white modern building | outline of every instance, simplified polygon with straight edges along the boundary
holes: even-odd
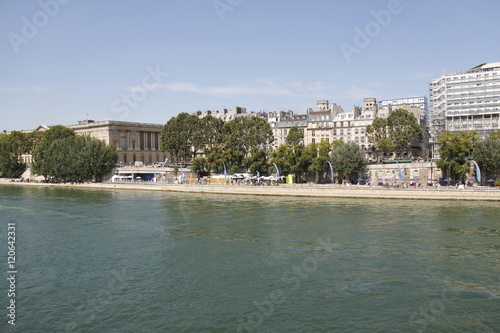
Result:
[[[411,107],[416,107],[420,108],[422,114],[425,118],[427,125],[429,125],[431,117],[430,114],[428,99],[426,96],[419,96],[415,97],[411,97],[391,99],[387,99],[379,101],[379,111],[390,109],[392,106],[392,110],[396,109],[400,106],[405,106],[407,105]]]
[[[430,83],[430,109],[432,116],[432,122],[430,128],[430,141],[434,159],[439,157],[438,152],[437,137],[442,131],[447,130],[456,133],[462,131],[477,131],[478,135],[483,137],[492,132],[500,130],[500,62],[494,63],[483,63],[464,72],[441,76]]]

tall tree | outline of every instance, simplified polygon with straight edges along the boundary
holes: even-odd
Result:
[[[194,159],[192,163],[191,168],[192,171],[197,173],[198,177],[198,178],[202,178],[203,176],[207,175],[210,169],[210,166],[207,159],[203,157],[198,157]]]
[[[500,180],[500,131],[496,132],[490,133],[490,135],[476,143],[472,154],[472,158],[477,162],[481,169],[485,177]]]
[[[224,143],[225,147],[242,152],[246,157],[253,146],[261,149],[266,149],[270,143],[274,141],[273,132],[267,120],[254,116],[252,117],[237,117],[225,123],[222,129]]]
[[[387,119],[389,134],[396,150],[403,151],[409,149],[414,142],[422,140],[423,136],[422,130],[415,115],[403,109],[397,109],[391,113]]]
[[[176,161],[193,157],[200,148],[203,147],[203,136],[201,132],[201,124],[200,119],[196,116],[185,113],[181,113],[174,117],[173,117],[167,122],[162,131],[161,142],[161,150],[168,152],[173,156]]]
[[[218,118],[209,115],[200,119],[200,128],[202,132],[202,141],[208,150],[209,149],[221,145],[223,141],[222,138],[222,128],[224,124],[224,121]]]
[[[339,145],[334,148],[331,155],[331,162],[333,167],[335,171],[342,173],[343,178],[353,181],[355,177],[356,173],[362,171],[367,164],[364,154],[360,147],[355,142]]]
[[[329,160],[331,151],[333,146],[326,140],[320,142],[318,146],[318,154],[311,165],[308,168],[308,170],[316,174],[316,182],[319,182],[323,176],[329,169],[327,162]]]
[[[242,164],[243,160],[243,153],[232,149],[223,149],[219,147],[215,147],[207,152],[207,160],[210,166],[210,170],[214,172],[222,173],[224,169],[224,164],[226,167],[226,171],[229,173],[234,173],[238,171]]]
[[[286,143],[291,145],[294,146],[301,144],[303,141],[304,135],[303,130],[296,126],[292,126],[294,127],[291,127],[286,138]]]
[[[318,177],[319,177],[318,173],[321,169],[321,167],[318,163],[318,147],[319,145],[315,143],[311,143],[302,149],[302,153],[298,159],[298,163],[299,170],[302,174],[305,180],[306,179],[305,175],[307,172],[311,172],[315,173],[316,177],[316,182],[318,182]]]
[[[269,165],[267,157],[267,151],[263,149],[260,149],[256,147],[251,148],[250,156],[244,158],[243,162],[246,166],[249,171],[255,174],[257,172],[262,175],[268,173]]]
[[[56,125],[44,132],[42,132],[41,136],[35,145],[32,156],[33,160],[31,168],[33,173],[44,176],[47,180],[49,173],[49,163],[50,162],[46,161],[47,155],[47,151],[50,147],[56,140],[63,139],[76,136],[74,130],[64,126],[60,125]]]
[[[11,134],[0,134],[0,178],[17,178],[21,176],[25,169],[25,165],[20,161],[20,152],[16,143],[14,139]]]
[[[279,146],[277,151],[272,152],[272,158],[270,162],[276,164],[279,170],[281,175],[295,174],[297,181],[299,178],[299,173],[300,169],[298,166],[298,160],[304,147],[299,146],[293,147],[288,144],[284,144]]]
[[[376,117],[372,123],[366,127],[366,132],[368,140],[373,146],[378,153],[388,153],[394,151],[395,147],[393,142],[389,134],[388,121],[384,118]]]
[[[86,136],[70,136],[68,137],[54,140],[44,153],[43,169],[46,173],[46,178],[51,177],[58,181],[66,182],[71,181],[83,182],[84,181],[92,181],[101,182],[104,176],[112,170],[117,159],[116,147],[107,144],[100,140]]]
[[[475,131],[470,132],[462,131],[455,134],[448,131],[443,131],[438,137],[438,142],[440,145],[440,158],[437,162],[437,166],[443,171],[443,173],[454,180],[458,179],[462,179],[469,170],[470,166],[468,159],[471,155],[476,143],[477,139]]]

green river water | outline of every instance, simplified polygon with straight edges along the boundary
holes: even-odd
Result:
[[[0,186],[0,257],[3,277],[0,284],[2,314],[0,332],[399,332],[500,332],[500,203],[490,202],[304,198],[216,195],[139,191],[78,189],[20,186]],[[8,237],[8,225],[15,226],[15,296],[9,296]],[[10,323],[8,305],[15,299],[15,326]]]

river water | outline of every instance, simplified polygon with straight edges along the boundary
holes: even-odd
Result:
[[[493,202],[303,198],[217,195],[117,190],[76,189],[22,186],[0,186],[1,259],[1,332],[500,332],[500,204]],[[16,238],[15,326],[8,323],[7,310],[8,302],[7,231],[7,223],[15,224]]]

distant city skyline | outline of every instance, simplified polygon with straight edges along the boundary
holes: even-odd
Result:
[[[304,114],[308,108],[314,108],[317,100],[328,100],[348,111],[354,105],[363,106],[363,98],[374,97],[378,100],[415,96],[428,96],[429,82],[445,74],[468,69],[483,63],[499,61],[500,47],[498,42],[500,23],[497,19],[500,3],[494,0],[462,1],[395,0],[362,2],[317,0],[313,1],[213,0],[192,2],[177,0],[165,2],[40,0],[19,2],[7,1],[0,3],[0,49],[3,60],[0,64],[0,130],[34,129],[39,125],[74,124],[83,119],[136,121],[152,123],[164,123],[181,112],[230,109],[240,105],[250,111],[271,111],[290,110]],[[474,15],[479,7],[482,15]]]

